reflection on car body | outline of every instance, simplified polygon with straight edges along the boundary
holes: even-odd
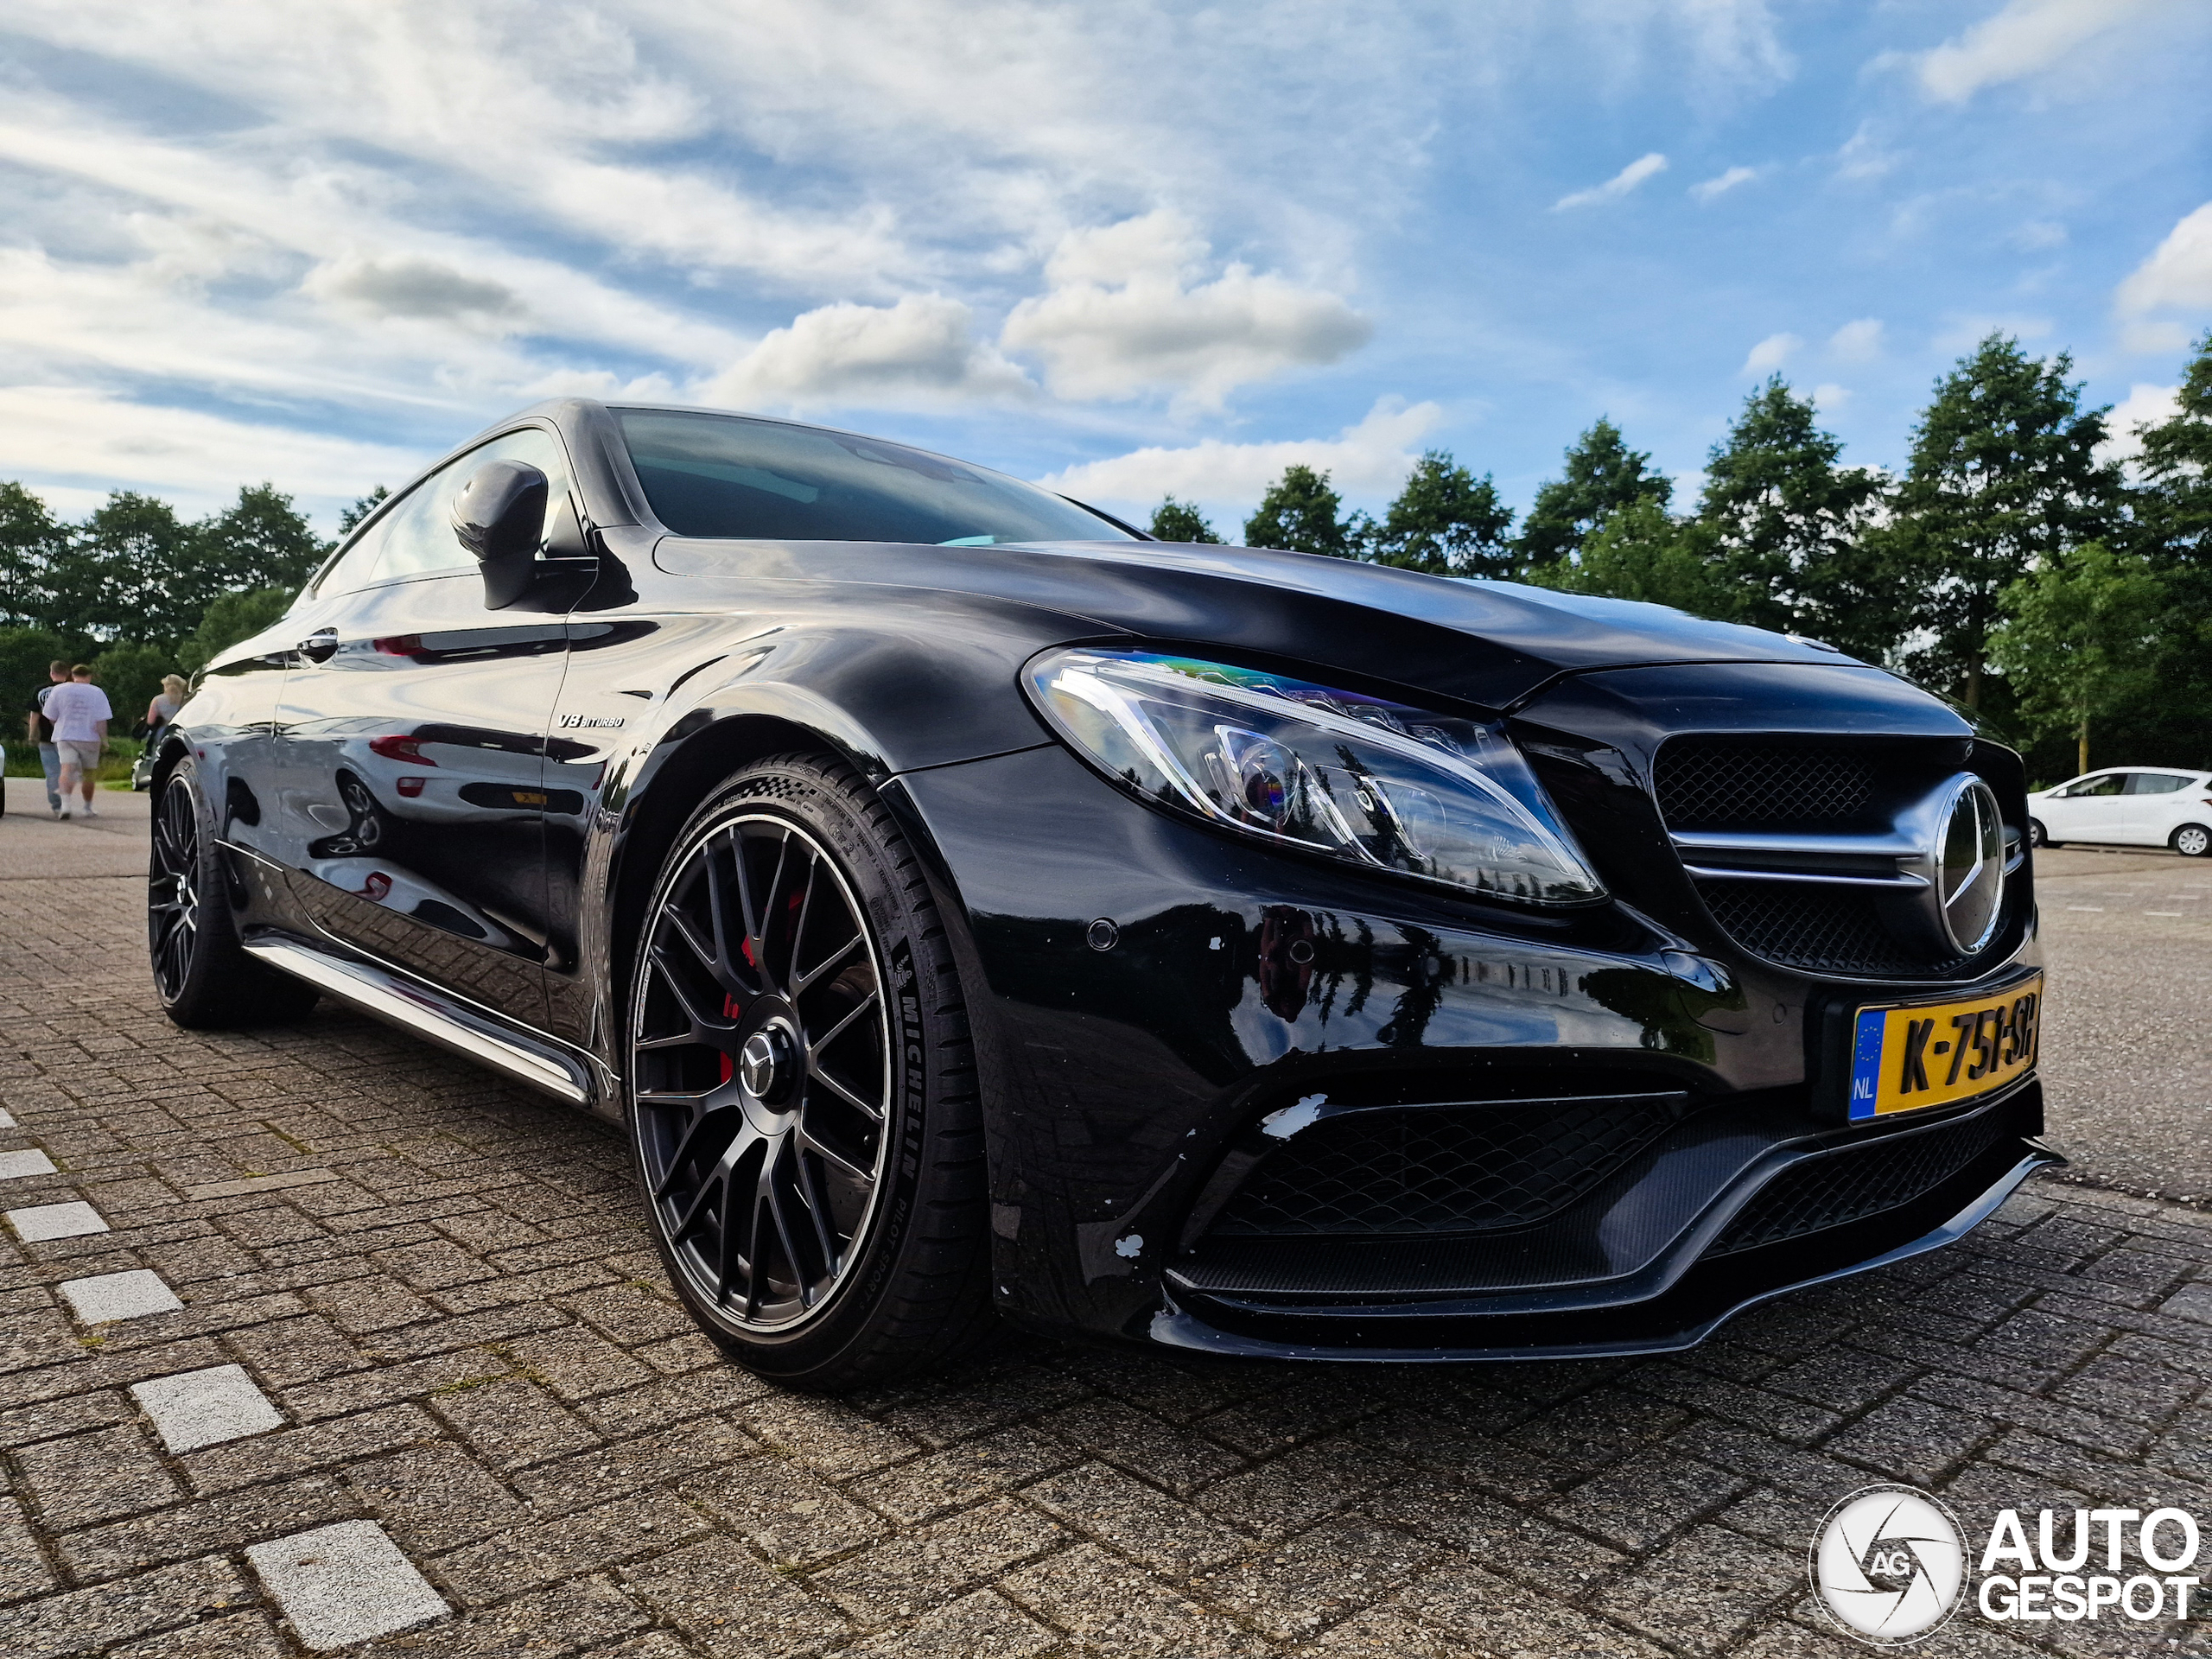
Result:
[[[1211,1352],[1344,1359],[1474,1359],[1667,1351],[1769,1296],[1954,1240],[2043,1163],[2031,823],[2018,759],[1916,687],[1813,645],[1660,609],[1262,550],[1165,545],[1035,487],[870,437],[709,412],[561,401],[524,413],[445,460],[362,525],[277,627],[214,663],[156,764],[152,947],[163,1005],[186,1023],[245,1017],[221,985],[251,982],[260,1012],[299,1002],[282,969],[626,1125],[668,1274],[704,1329],[754,1367],[808,1386],[850,1386],[957,1351],[988,1319]],[[1954,1039],[2000,1058],[1926,1090],[1900,1081]]]

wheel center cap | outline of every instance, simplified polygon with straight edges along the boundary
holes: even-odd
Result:
[[[789,1092],[792,1079],[794,1047],[789,1032],[779,1025],[764,1027],[749,1036],[741,1047],[737,1068],[740,1084],[748,1096],[766,1105],[779,1105]]]

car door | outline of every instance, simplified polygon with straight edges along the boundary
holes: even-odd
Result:
[[[547,940],[543,836],[544,740],[563,674],[566,640],[562,616],[528,608],[488,609],[481,573],[450,528],[450,499],[481,464],[496,458],[524,461],[547,472],[554,503],[567,504],[569,471],[555,434],[530,427],[482,445],[429,476],[379,516],[382,545],[352,590],[318,595],[283,693],[280,810],[297,901],[315,925],[334,938],[533,1026],[543,1025]]]
[[[2164,845],[2183,816],[2180,810],[2187,798],[2183,794],[2196,779],[2194,774],[2142,771],[2129,773],[2123,798],[2126,807],[2125,838],[2133,844]]]
[[[2123,823],[2126,810],[2124,772],[2113,772],[2087,775],[2066,785],[2063,792],[2046,804],[2051,810],[2044,821],[2050,837],[2056,841],[2111,842]]]

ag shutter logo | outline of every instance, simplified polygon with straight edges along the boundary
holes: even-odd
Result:
[[[1873,1646],[1900,1646],[1917,1641],[1946,1623],[1961,1603],[1966,1585],[1967,1556],[1959,1526],[1947,1506],[1908,1487],[1885,1484],[1855,1491],[1832,1509],[1815,1535],[1808,1566],[1813,1586],[1824,1610],[1850,1635]]]

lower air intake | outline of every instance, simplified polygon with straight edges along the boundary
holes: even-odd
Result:
[[[1260,1163],[1213,1223],[1211,1234],[1230,1236],[1397,1236],[1492,1231],[1540,1222],[1585,1196],[1661,1135],[1679,1116],[1685,1096],[1669,1093],[1360,1111],[1323,1121],[1301,1133]]]
[[[2005,1131],[1998,1114],[1986,1112],[1976,1118],[1944,1128],[1834,1151],[1795,1164],[1769,1182],[1734,1218],[1708,1255],[1720,1255],[1780,1242],[1849,1223],[1912,1202],[1955,1176],[1988,1150]]]
[[[1881,924],[1872,898],[1860,892],[1779,882],[1713,880],[1700,883],[1700,895],[1723,929],[1746,949],[1771,963],[1821,972],[1885,976],[1942,974],[1958,969],[1963,958],[1936,959],[1902,945]]]

